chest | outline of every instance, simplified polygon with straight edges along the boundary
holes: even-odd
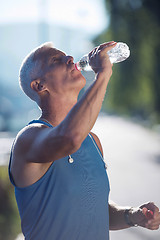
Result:
[[[100,196],[104,195],[108,195],[109,191],[109,183],[107,173],[105,168],[105,164],[101,155],[97,148],[89,137],[83,143],[80,149],[71,156],[73,160],[71,162],[69,156],[54,162],[52,172],[53,170],[54,185],[56,189],[63,189],[63,192],[67,195],[80,195],[85,194],[83,195],[91,194],[95,195],[99,194]]]

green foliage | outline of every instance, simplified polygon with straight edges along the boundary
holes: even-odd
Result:
[[[109,85],[109,90],[104,101],[103,109],[111,112],[122,113],[139,116],[145,119],[153,115],[158,117],[160,114],[160,83],[159,79],[160,71],[159,65],[160,53],[159,39],[160,35],[160,30],[159,26],[160,22],[160,15],[157,9],[160,9],[160,4],[159,0],[152,1],[146,0],[134,0],[136,1],[124,0],[119,1],[117,0],[106,0],[106,5],[110,14],[110,25],[108,29],[95,40],[96,44],[112,40],[125,42],[129,45],[131,52],[129,59],[121,63],[114,65],[112,78]]]
[[[6,167],[0,167],[0,239],[11,240],[15,239],[16,236],[21,232],[20,225],[20,221],[17,207],[14,195],[14,190],[10,183],[8,176],[8,168]]]

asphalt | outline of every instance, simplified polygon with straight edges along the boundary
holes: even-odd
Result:
[[[122,206],[130,206],[137,207],[144,203],[151,201],[160,207],[160,136],[159,134],[133,122],[124,119],[119,117],[107,116],[104,115],[99,117],[92,131],[97,134],[101,142],[103,149],[105,161],[108,167],[107,171],[110,179],[110,199]],[[160,230],[153,231],[139,227],[116,231],[110,231],[110,240],[160,240]]]

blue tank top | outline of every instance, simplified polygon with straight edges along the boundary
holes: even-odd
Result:
[[[9,167],[9,171],[10,179],[15,188],[15,195],[21,219],[21,227],[26,240],[109,240],[109,213],[108,208],[109,182],[102,155],[93,137],[89,133],[88,135],[77,152],[72,153],[73,163],[70,163],[68,156],[55,161],[51,165],[45,174],[36,182],[29,186],[22,188],[16,187],[10,172],[10,164]],[[52,126],[44,122],[37,120],[35,120],[30,123],[43,123],[52,128]]]

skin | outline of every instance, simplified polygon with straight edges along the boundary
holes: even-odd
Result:
[[[41,66],[41,71],[38,77],[31,82],[31,87],[40,97],[40,105],[42,112],[40,119],[43,118],[50,122],[55,128],[49,128],[43,124],[31,124],[20,131],[16,138],[13,150],[11,166],[11,172],[15,182],[18,187],[25,187],[34,183],[42,177],[54,161],[71,154],[78,150],[92,128],[99,114],[106,91],[107,86],[112,73],[112,65],[106,52],[113,48],[116,44],[115,42],[107,42],[95,48],[89,53],[90,63],[95,73],[95,80],[84,94],[81,99],[77,101],[80,90],[85,86],[86,81],[82,74],[75,67],[73,57],[67,55],[63,52],[54,48],[47,48],[40,54],[35,55],[35,59]],[[154,230],[159,228],[160,220],[160,215],[158,207],[153,203],[148,203],[134,209],[130,214],[131,221],[143,227]],[[109,203],[110,221],[110,230],[116,230],[130,227],[125,223],[124,216],[125,207],[121,207],[110,201]],[[154,213],[153,219],[148,221],[145,216],[145,212],[149,209]],[[102,146],[97,136],[93,133],[91,133],[98,145],[103,155]]]

